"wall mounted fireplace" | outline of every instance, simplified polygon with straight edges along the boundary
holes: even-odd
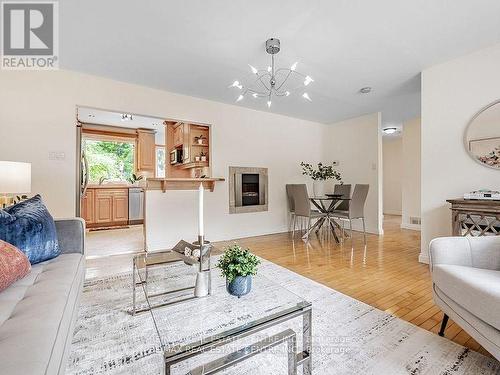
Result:
[[[267,168],[237,167],[229,167],[229,213],[236,213],[259,212],[268,210],[268,173]]]

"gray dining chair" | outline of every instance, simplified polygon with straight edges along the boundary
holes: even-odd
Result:
[[[292,193],[292,188],[298,184],[286,184],[286,189],[288,208],[288,212],[290,216],[290,221],[292,229],[293,228],[295,228],[295,214],[294,201]]]
[[[369,184],[356,184],[353,192],[349,207],[347,211],[334,210],[332,213],[332,217],[336,219],[342,220],[349,221],[349,225],[351,240],[352,242],[352,219],[362,219],[363,229],[364,242],[366,245],[366,232],[364,212],[364,206],[366,201],[369,188]]]
[[[334,187],[334,194],[342,195],[342,196],[351,198],[351,184],[336,184]],[[350,201],[348,200],[343,200],[336,208],[337,211],[348,211],[349,209],[349,205]]]
[[[311,226],[311,221],[315,219],[320,219],[326,216],[325,214],[311,209],[311,202],[308,194],[307,187],[304,183],[300,185],[292,185],[290,189],[293,197],[294,213],[295,218],[302,218],[306,219],[306,234],[302,237],[308,239],[310,233],[314,227]],[[295,231],[295,224],[292,231],[292,237],[294,237]]]

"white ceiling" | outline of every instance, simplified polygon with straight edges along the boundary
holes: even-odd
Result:
[[[115,112],[101,109],[79,106],[77,113],[79,122],[85,123],[107,125],[136,129],[139,128],[158,130],[163,129],[163,123],[164,119],[134,114]],[[131,119],[122,119],[122,114],[126,114],[133,117]]]
[[[301,96],[276,99],[270,111],[326,123],[381,110],[384,124],[397,123],[420,114],[420,72],[427,67],[500,42],[500,0],[425,0],[413,1],[391,0],[324,0],[320,1],[278,0],[157,1],[149,0],[65,0],[60,2],[60,64],[63,69],[74,70],[227,103],[234,103],[237,94],[227,85],[248,75],[248,64],[264,68],[270,63],[263,47],[268,37],[280,37],[282,50],[277,56],[277,66],[288,66],[299,60],[298,70],[316,79],[307,90],[314,102],[308,103]],[[237,105],[268,111],[264,100],[246,98]],[[374,87],[372,94],[362,95],[357,91],[364,86]]]
[[[122,116],[124,113],[88,107],[79,106],[77,109],[77,117],[80,122],[85,123],[104,125],[136,129],[141,128],[155,130],[156,134],[155,136],[157,144],[164,144],[165,138],[165,129],[163,123],[164,119],[153,117],[127,113],[127,115],[132,116],[132,119],[123,120]]]

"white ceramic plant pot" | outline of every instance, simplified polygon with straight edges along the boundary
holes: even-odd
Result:
[[[201,161],[206,162],[204,161],[208,161],[207,160],[206,156],[202,156],[201,159]]]
[[[197,141],[199,145],[202,145],[203,143],[203,139],[198,139]]]
[[[334,184],[332,180],[315,180],[317,181],[313,181],[313,190],[314,196],[325,196],[325,194],[328,194],[333,193],[334,189]]]
[[[195,161],[200,161],[200,157],[199,156],[195,156]]]

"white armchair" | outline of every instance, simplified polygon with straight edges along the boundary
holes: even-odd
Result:
[[[434,302],[444,311],[444,316],[439,334],[443,336],[449,316],[496,358],[500,360],[500,236],[492,237],[449,237],[437,238],[430,243],[430,264],[432,276]]]

